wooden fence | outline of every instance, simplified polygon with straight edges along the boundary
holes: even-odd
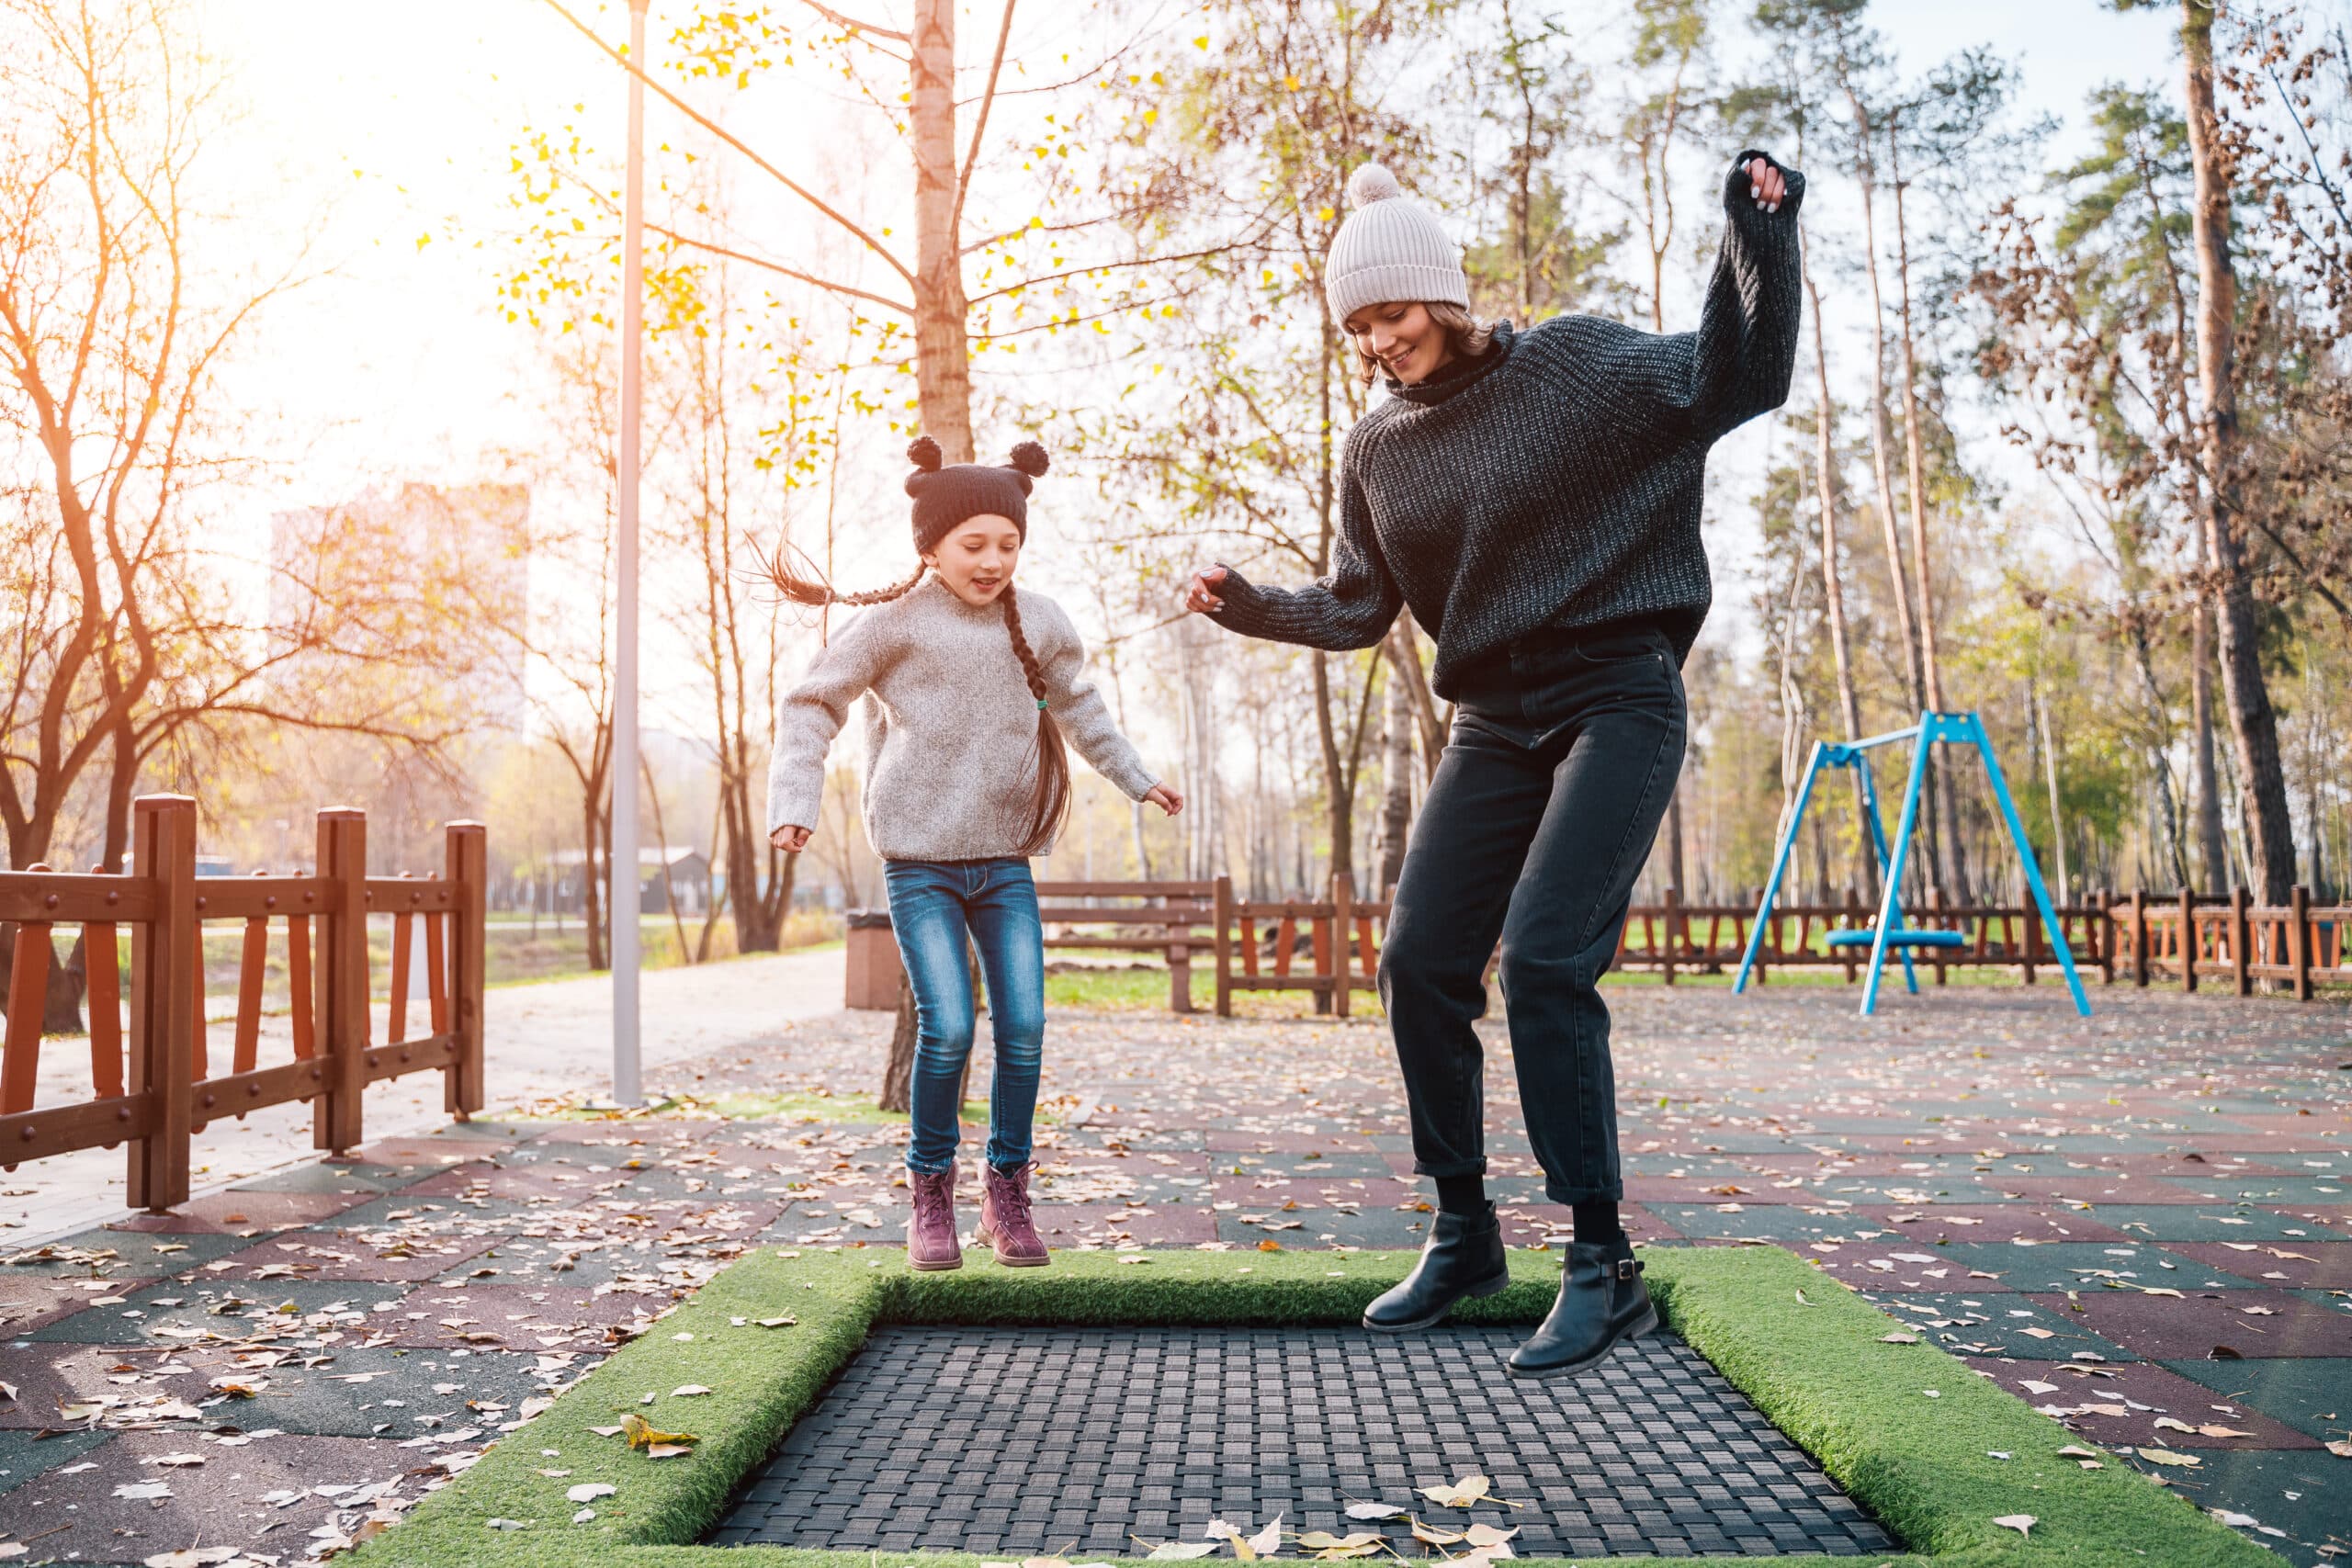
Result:
[[[135,802],[132,874],[61,874],[40,867],[0,874],[0,929],[14,925],[4,1043],[0,1043],[0,1161],[15,1164],[91,1146],[128,1144],[130,1203],[160,1213],[188,1198],[192,1137],[212,1120],[300,1100],[312,1105],[315,1146],[341,1153],[362,1142],[362,1094],[369,1083],[424,1070],[444,1073],[446,1109],[461,1119],[482,1108],[485,829],[476,822],[447,825],[443,874],[431,879],[367,875],[365,813],[342,807],[319,811],[314,875],[196,878],[196,802],[183,795],[153,795]],[[34,1106],[54,927],[82,925],[89,1012],[89,1098]],[[243,923],[236,1008],[220,1062],[204,1017],[203,922]],[[290,1006],[291,1059],[266,1066],[258,1062],[264,980],[273,932],[283,931]],[[373,1043],[368,917],[391,917],[385,1038]],[[426,1016],[412,1021],[408,1001],[422,923]],[[131,953],[126,978],[117,943],[126,927]]]
[[[2185,893],[2170,900],[2102,893],[2055,911],[2076,968],[2110,985],[2122,976],[2141,986],[2173,978],[2189,991],[2202,979],[2226,978],[2244,996],[2266,979],[2306,1000],[2319,985],[2352,985],[2352,906],[2317,906],[2298,887],[2289,908],[2251,906],[2243,888],[2228,897]],[[1246,990],[1306,991],[1339,1017],[1348,1016],[1353,992],[1376,990],[1378,953],[1390,905],[1385,900],[1357,900],[1339,887],[1329,901],[1236,899],[1228,878],[1213,884],[1217,1012],[1230,1016],[1232,993]],[[1755,921],[1756,904],[1683,905],[1670,889],[1662,903],[1633,907],[1620,940],[1614,968],[1656,971],[1668,986],[1684,975],[1735,972]],[[1947,908],[1939,896],[1907,914],[1911,927],[1961,932],[1962,946],[1922,949],[1913,958],[1919,971],[1943,985],[1955,968],[2005,968],[2030,985],[2058,963],[2047,931],[2030,905]],[[1837,968],[1849,984],[1863,977],[1867,949],[1826,944],[1829,932],[1869,929],[1876,912],[1850,889],[1839,904],[1777,907],[1764,931],[1753,978],[1762,984],[1775,968]]]

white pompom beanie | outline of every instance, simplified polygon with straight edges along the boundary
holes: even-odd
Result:
[[[1379,164],[1368,164],[1356,169],[1347,183],[1350,214],[1342,222],[1328,254],[1325,273],[1327,298],[1334,322],[1343,323],[1350,314],[1369,305],[1393,301],[1448,302],[1467,309],[1470,298],[1458,248],[1426,209],[1405,197],[1394,175]]]

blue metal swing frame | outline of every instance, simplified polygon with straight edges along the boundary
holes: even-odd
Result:
[[[1909,951],[1914,947],[1959,947],[1964,940],[1959,932],[1906,926],[1898,896],[1917,822],[1929,750],[1935,743],[1973,746],[1982,761],[1996,803],[2079,1015],[2090,1016],[2087,997],[1988,736],[1976,711],[1922,712],[1917,725],[1851,742],[1815,741],[1791,813],[1779,839],[1771,869],[1735,982],[1735,992],[1744,991],[1777,899],[1778,892],[1818,777],[1828,768],[1858,769],[1864,814],[1882,879],[1882,900],[1871,930],[1831,933],[1831,946],[1871,946],[1860,1014],[1872,1015],[1888,949],[1896,949],[1910,993],[1919,990]],[[1868,752],[1906,740],[1915,741],[1911,767],[1891,852],[1880,816]]]

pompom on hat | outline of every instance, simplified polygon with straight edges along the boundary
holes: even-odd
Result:
[[[929,554],[957,525],[976,515],[1001,515],[1012,523],[1026,541],[1026,501],[1035,479],[1047,472],[1050,461],[1042,445],[1030,439],[1013,446],[1008,465],[943,464],[941,448],[933,438],[922,434],[910,443],[907,456],[915,468],[903,483],[913,502],[912,530],[918,554]]]
[[[1406,197],[1392,173],[1376,163],[1357,167],[1348,181],[1347,198],[1351,209],[1329,247],[1325,268],[1327,299],[1334,323],[1343,323],[1351,314],[1368,306],[1393,301],[1444,302],[1468,309],[1469,293],[1458,247],[1427,209]]]

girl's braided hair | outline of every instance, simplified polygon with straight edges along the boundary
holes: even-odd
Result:
[[[1041,852],[1059,833],[1070,810],[1070,777],[1066,743],[1049,706],[1048,686],[1043,664],[1028,642],[1021,621],[1015,587],[1008,581],[1001,598],[1010,641],[1038,713],[1032,768],[1034,779],[1026,832],[1016,852],[1023,857]],[[766,575],[783,597],[800,604],[864,606],[896,601],[919,586],[931,565],[921,560],[908,579],[884,589],[850,593],[840,592],[809,564],[806,571],[797,569],[786,546],[781,545],[766,563]],[[1028,480],[1043,476],[1050,463],[1041,444],[1025,440],[1012,448],[1010,466]],[[942,458],[936,442],[921,435],[909,446],[908,457],[923,472],[938,469]]]

